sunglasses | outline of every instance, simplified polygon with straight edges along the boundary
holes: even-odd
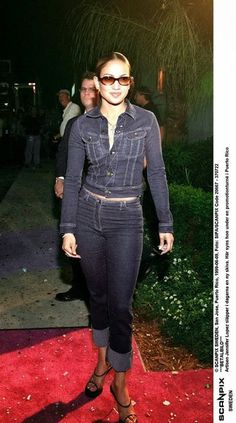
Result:
[[[116,82],[114,81],[118,81],[121,86],[126,86],[130,85],[131,82],[133,78],[129,76],[122,76],[118,78],[116,78],[112,76],[105,76],[98,78],[100,82],[104,85],[112,85]]]

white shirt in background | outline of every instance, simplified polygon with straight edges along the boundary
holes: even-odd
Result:
[[[60,126],[60,133],[61,137],[63,136],[67,122],[72,118],[76,116],[79,116],[81,113],[80,107],[77,104],[70,101],[66,107],[63,112],[62,119],[63,119]]]

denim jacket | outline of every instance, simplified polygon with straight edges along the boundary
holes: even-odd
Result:
[[[78,196],[81,187],[84,162],[86,157],[88,162],[88,168],[86,176],[83,180],[83,186],[90,191],[103,196],[116,198],[142,195],[143,187],[143,176],[144,156],[147,161],[147,178],[155,206],[159,224],[159,232],[173,232],[172,216],[169,207],[169,199],[165,168],[162,155],[160,133],[157,121],[153,113],[133,105],[127,99],[127,108],[119,117],[116,126],[113,145],[110,150],[109,144],[107,119],[100,113],[100,109],[97,107],[76,119],[72,126],[69,141],[68,159],[63,198],[60,229],[61,233],[75,232]]]

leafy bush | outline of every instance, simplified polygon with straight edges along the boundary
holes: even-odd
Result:
[[[174,250],[178,253],[180,257],[188,257],[191,263],[192,268],[198,273],[200,280],[204,282],[208,286],[212,285],[213,256],[212,252],[213,238],[213,197],[212,193],[208,192],[188,186],[170,184],[169,188],[170,196],[170,205],[174,221],[174,238],[175,236]],[[143,260],[141,268],[141,277],[142,279],[143,268],[149,267],[153,261],[157,261],[163,274],[168,267],[168,258],[163,259],[163,256],[159,257],[152,254],[158,244],[158,237],[157,239],[158,229],[156,215],[152,199],[148,189],[144,193],[143,207],[144,213],[144,247]]]
[[[134,307],[147,318],[156,319],[160,321],[162,331],[170,337],[171,337],[174,343],[183,345],[191,350],[201,360],[208,363],[212,361],[212,289],[209,287],[206,288],[199,279],[197,274],[192,268],[187,258],[182,259],[174,253],[167,273],[162,280],[158,277],[157,266],[152,266],[152,270],[148,273],[143,282],[138,284],[135,295]]]
[[[171,209],[174,217],[175,248],[182,251],[182,255],[189,257],[192,267],[198,274],[201,280],[205,282],[208,286],[212,284],[213,254],[212,250],[213,244],[213,195],[202,190],[194,188],[190,186],[179,186],[172,183],[169,188]]]
[[[188,186],[171,184],[169,188],[171,209],[174,217],[174,231],[175,241],[174,248],[171,254],[161,256],[157,254],[158,240],[157,236],[158,230],[153,203],[148,188],[145,192],[143,203],[144,215],[144,250],[135,297],[134,306],[146,317],[159,320],[163,331],[177,343],[186,346],[199,357],[199,359],[208,363],[211,361],[212,349],[212,290],[213,256],[212,248],[213,244],[213,234],[212,193]]]
[[[184,141],[176,141],[169,143],[163,145],[163,154],[165,162],[167,176],[169,183],[181,184],[186,185],[191,185],[197,188],[201,188],[206,191],[212,191],[213,187],[213,138],[202,141],[191,143]]]

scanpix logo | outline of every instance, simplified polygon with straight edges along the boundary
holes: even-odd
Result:
[[[218,405],[219,409],[219,421],[224,421],[224,398],[226,394],[224,391],[224,378],[220,378],[219,381],[219,398],[218,396],[217,401],[219,401]]]

